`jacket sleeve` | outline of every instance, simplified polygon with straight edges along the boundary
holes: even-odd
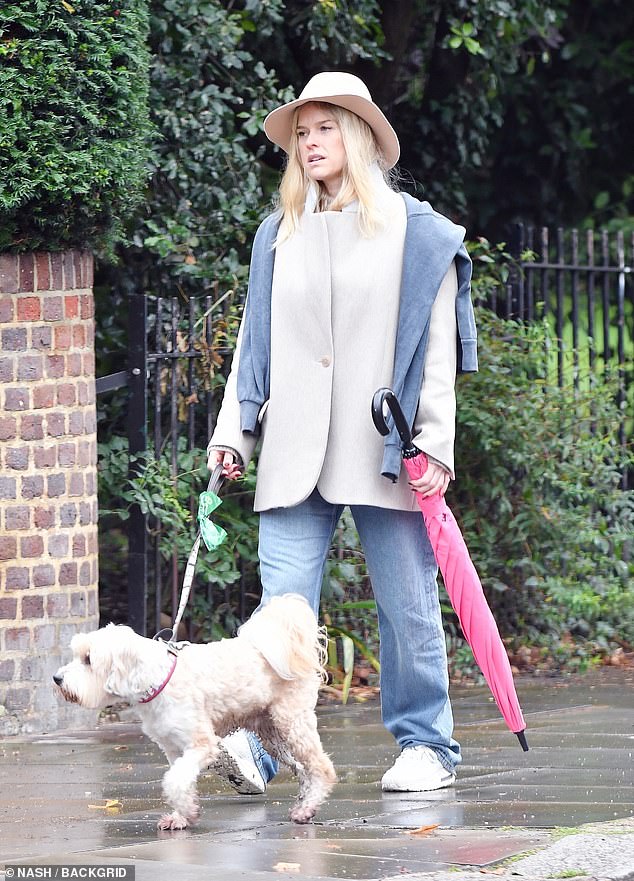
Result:
[[[454,476],[454,452],[456,407],[455,386],[457,359],[457,324],[456,315],[457,275],[455,263],[453,261],[442,282],[431,312],[429,333],[420,398],[414,426],[413,441],[416,446],[442,465]]]
[[[208,452],[212,449],[222,449],[229,450],[238,454],[242,461],[242,465],[246,468],[253,454],[258,439],[254,434],[246,433],[241,430],[240,406],[237,394],[237,379],[240,354],[245,323],[243,317],[238,334],[236,347],[233,357],[231,369],[226,384],[222,403],[218,416],[215,428],[207,447]]]

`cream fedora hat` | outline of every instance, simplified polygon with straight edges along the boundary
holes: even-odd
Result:
[[[281,106],[269,113],[264,122],[264,129],[268,138],[287,152],[291,143],[293,113],[298,106],[314,101],[335,104],[351,111],[364,120],[372,130],[389,168],[395,166],[400,154],[400,146],[396,133],[380,109],[372,100],[369,90],[363,81],[353,74],[342,72],[322,72],[312,77],[302,91],[298,99]]]

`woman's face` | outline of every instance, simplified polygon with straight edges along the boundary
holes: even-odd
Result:
[[[297,123],[297,133],[299,154],[303,167],[310,178],[315,181],[321,181],[325,187],[329,196],[334,197],[340,189],[343,171],[346,164],[346,154],[339,126],[329,112],[326,106],[308,103],[300,108]]]

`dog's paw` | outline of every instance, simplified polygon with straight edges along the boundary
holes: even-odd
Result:
[[[187,828],[189,824],[187,819],[177,812],[171,814],[167,814],[160,818],[157,824],[157,828],[162,831],[175,831]]]
[[[316,814],[316,807],[299,804],[293,807],[289,812],[289,816],[292,821],[299,824],[305,824],[310,822]]]

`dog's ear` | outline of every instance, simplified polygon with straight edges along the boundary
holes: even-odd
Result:
[[[126,698],[131,692],[129,680],[130,660],[130,651],[128,646],[134,631],[127,627],[110,624],[96,633],[90,649],[90,662],[94,673],[101,679],[105,691],[115,697]]]
[[[119,698],[127,698],[130,694],[131,689],[128,680],[127,671],[123,669],[120,665],[115,664],[111,669],[105,683],[105,692]]]
[[[152,658],[147,656],[147,640],[137,635],[131,628],[122,625],[112,626],[104,630],[108,637],[110,657],[109,668],[105,682],[105,690],[114,696],[126,699],[136,698],[151,688],[161,674],[155,668]]]
[[[79,632],[73,636],[70,642],[70,648],[73,658],[83,659],[89,656],[91,643],[94,633]]]

